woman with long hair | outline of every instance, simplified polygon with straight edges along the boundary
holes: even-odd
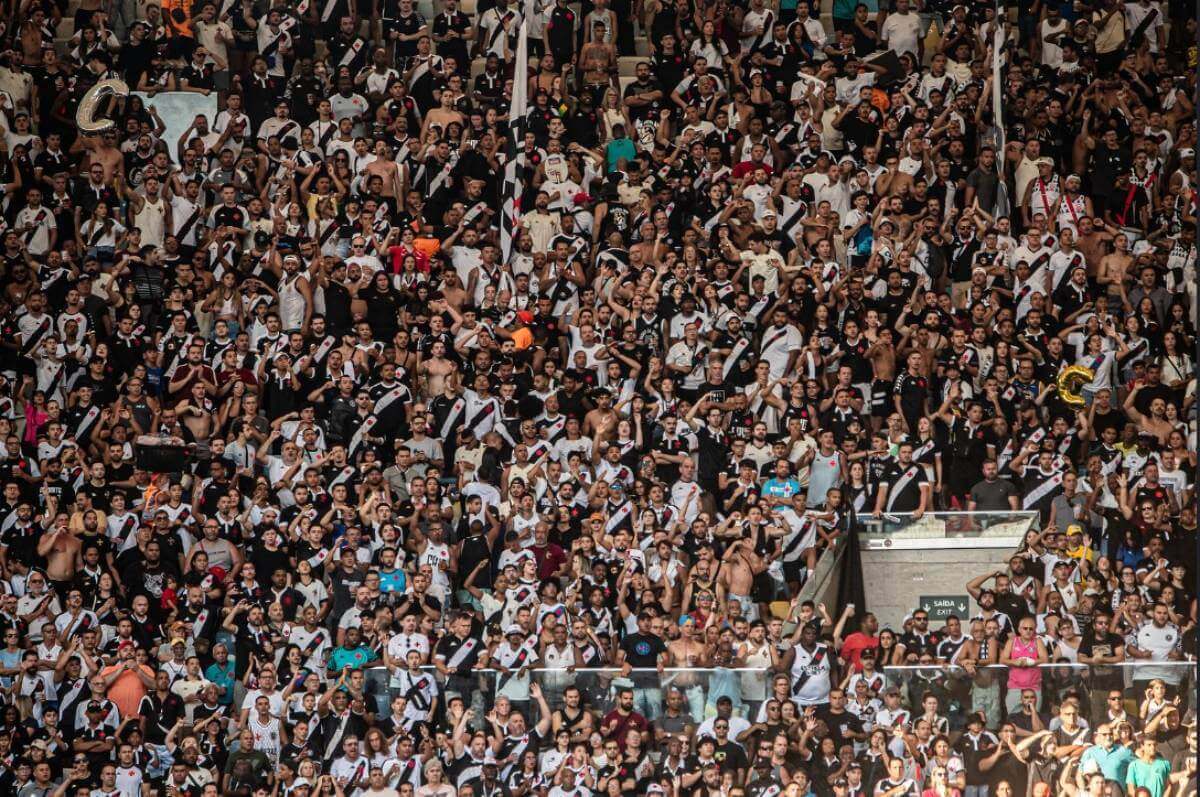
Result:
[[[202,310],[212,314],[214,322],[221,319],[227,322],[230,336],[234,338],[243,327],[245,315],[245,309],[238,283],[237,273],[232,270],[225,270],[202,304]]]
[[[80,226],[78,238],[88,257],[95,257],[103,267],[113,264],[116,249],[126,232],[126,228],[110,216],[110,209],[106,203],[98,202],[90,218]]]
[[[698,58],[704,58],[708,65],[708,71],[720,77],[725,76],[729,57],[729,48],[717,33],[716,23],[711,20],[705,20],[700,27],[699,35],[693,40],[688,50],[689,59],[694,61]]]
[[[622,125],[629,136],[634,136],[634,127],[616,89],[611,87],[606,89],[602,97],[600,111],[601,115],[600,124],[603,134],[603,140],[610,141],[614,138],[613,130],[615,126]]]

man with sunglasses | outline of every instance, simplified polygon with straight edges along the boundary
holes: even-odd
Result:
[[[1091,627],[1085,631],[1078,648],[1078,659],[1080,663],[1090,665],[1090,697],[1091,719],[1094,726],[1110,721],[1109,712],[1113,707],[1110,697],[1115,694],[1119,705],[1124,682],[1121,668],[1101,666],[1107,664],[1117,664],[1126,660],[1124,638],[1113,631],[1112,615],[1102,610],[1093,614]]]

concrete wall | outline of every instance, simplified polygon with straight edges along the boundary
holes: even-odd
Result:
[[[1005,569],[1013,548],[1007,545],[1002,547],[942,548],[932,549],[869,549],[864,547],[861,552],[868,609],[878,617],[881,627],[890,627],[899,633],[904,616],[916,608],[921,595],[967,595],[965,584],[982,573]],[[980,611],[974,600],[969,600],[969,616]],[[940,627],[941,622],[931,622],[931,628]]]

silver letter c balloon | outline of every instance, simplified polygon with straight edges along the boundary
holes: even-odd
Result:
[[[119,79],[107,79],[97,83],[86,92],[76,112],[77,127],[83,135],[92,135],[103,132],[113,127],[115,123],[110,119],[96,119],[94,115],[99,104],[111,95],[124,97],[129,94],[129,87],[125,82]]]

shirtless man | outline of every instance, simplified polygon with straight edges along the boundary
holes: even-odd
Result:
[[[561,71],[556,68],[553,54],[547,53],[540,60],[538,72],[529,78],[529,88],[528,95],[533,96],[540,89],[548,93],[552,91],[555,82],[561,75]]]
[[[1119,300],[1123,292],[1123,284],[1128,274],[1128,270],[1133,261],[1133,257],[1128,251],[1128,237],[1122,233],[1117,233],[1113,238],[1114,251],[1103,257],[1100,261],[1096,279],[1099,284],[1105,287],[1110,300]]]
[[[899,158],[893,155],[885,161],[886,171],[878,177],[875,190],[881,196],[904,196],[912,184],[912,176],[899,170]]]
[[[417,371],[421,386],[420,391],[421,397],[428,401],[444,393],[446,388],[447,382],[457,370],[457,364],[445,356],[445,345],[443,341],[437,340],[430,346],[430,356],[419,363],[417,367]]]
[[[375,152],[376,158],[364,168],[369,182],[370,177],[378,176],[382,179],[381,195],[392,200],[398,203],[400,198],[404,196],[404,188],[406,177],[406,170],[404,166],[395,162],[392,151],[385,141],[381,140],[376,142]]]
[[[600,440],[606,440],[615,433],[619,418],[612,406],[612,394],[606,389],[599,389],[593,394],[597,406],[586,414],[583,422],[582,431],[584,435],[598,434]]]
[[[892,341],[892,329],[884,327],[871,328],[872,320],[869,311],[867,320],[868,326],[867,336],[870,340],[873,332],[875,339],[864,355],[871,364],[873,372],[872,396],[890,396],[895,379],[897,354]],[[873,431],[878,431],[881,427],[883,418],[889,410],[885,398],[882,413],[872,412],[871,422]]]
[[[806,244],[810,249],[814,248],[818,242],[829,238],[830,232],[837,224],[838,219],[831,209],[830,203],[826,200],[822,200],[818,205],[816,214],[812,217],[802,218],[803,232]]]
[[[176,414],[182,423],[189,431],[195,442],[207,442],[215,426],[214,416],[212,412],[212,402],[206,395],[206,388],[203,382],[197,381],[192,383],[189,395],[176,406]]]
[[[605,24],[597,19],[593,24],[593,30],[591,41],[583,46],[579,56],[580,67],[583,72],[585,86],[592,92],[594,106],[599,107],[604,93],[613,83],[612,78],[616,73],[617,61],[616,48],[611,44],[605,43]]]
[[[730,599],[737,600],[741,606],[743,614],[750,622],[757,618],[757,608],[751,595],[755,576],[766,569],[766,563],[740,538],[731,544],[727,550],[724,559],[725,566],[720,569],[717,583],[720,603]]]
[[[40,538],[37,547],[37,554],[47,560],[46,572],[51,585],[57,593],[65,598],[67,590],[73,582],[75,576],[82,568],[82,543],[68,528],[65,514],[60,514],[56,520],[54,528]]]
[[[43,27],[46,21],[46,11],[40,7],[35,7],[28,12],[28,16],[20,28],[18,34],[20,42],[22,64],[27,68],[34,69],[41,67],[46,49],[43,34]]]
[[[1108,251],[1108,245],[1113,239],[1112,233],[1107,230],[1103,222],[1092,217],[1080,217],[1076,239],[1076,246],[1084,255],[1087,266],[1088,276],[1094,279],[1098,272],[1101,261]]]
[[[124,160],[123,155],[117,145],[117,135],[115,129],[111,129],[98,136],[80,136],[71,147],[71,154],[86,152],[86,156],[80,170],[85,172],[94,164],[100,164],[104,170],[103,180],[105,184],[110,184],[118,174],[124,177]]]
[[[462,113],[455,108],[453,94],[448,90],[443,90],[439,96],[439,106],[430,110],[425,116],[421,131],[421,140],[426,140],[426,135],[431,128],[436,127],[442,132],[439,138],[443,137],[450,124],[456,122],[461,125],[465,125],[466,121]]]
[[[1146,415],[1137,410],[1135,406],[1136,397],[1144,385],[1144,381],[1140,379],[1134,382],[1132,389],[1124,401],[1123,408],[1127,415],[1142,431],[1154,435],[1161,445],[1165,445],[1174,427],[1165,417],[1166,402],[1161,398],[1155,398],[1150,404],[1150,414]]]
[[[704,691],[699,675],[689,671],[695,668],[707,666],[706,647],[702,641],[707,630],[695,620],[685,615],[678,639],[668,644],[669,666],[688,668],[676,674],[673,685],[681,691],[687,699],[694,719],[697,715],[696,708],[703,714]]]

